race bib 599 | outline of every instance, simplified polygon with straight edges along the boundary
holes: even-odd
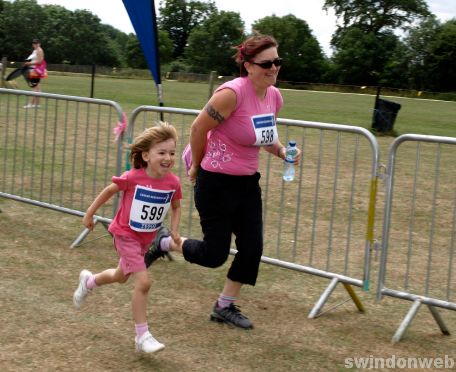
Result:
[[[170,205],[174,190],[166,191],[153,189],[138,185],[137,184],[131,207],[130,214],[130,220],[129,224],[132,230],[143,232],[151,232],[159,229],[163,222]]]

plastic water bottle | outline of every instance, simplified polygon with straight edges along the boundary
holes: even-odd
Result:
[[[287,182],[289,182],[293,181],[295,174],[294,160],[297,153],[296,142],[292,140],[290,140],[288,145],[286,149],[285,159],[284,161],[283,180]]]

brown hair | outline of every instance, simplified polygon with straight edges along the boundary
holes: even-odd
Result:
[[[142,133],[135,138],[133,143],[129,146],[130,152],[130,161],[134,168],[138,169],[147,167],[147,163],[142,159],[142,153],[149,151],[151,147],[159,143],[172,139],[177,142],[178,138],[176,129],[168,123],[159,121],[161,122],[157,122],[155,126],[145,129]]]
[[[264,35],[256,33],[251,36],[247,38],[244,42],[235,47],[237,50],[236,54],[233,56],[236,62],[236,63],[240,65],[240,76],[247,76],[248,74],[243,62],[247,62],[263,51],[272,47],[278,47],[278,44],[274,37],[268,35]]]

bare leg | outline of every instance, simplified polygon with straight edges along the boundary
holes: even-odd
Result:
[[[183,238],[181,237],[177,243],[172,238],[170,245],[170,251],[176,251],[182,253],[182,248],[183,244],[187,238]]]
[[[39,97],[35,96],[33,96],[32,99],[31,104],[34,105],[38,105],[39,103]],[[34,92],[41,92],[40,84],[38,84],[38,85],[32,88]]]
[[[124,275],[122,270],[121,269],[119,265],[116,269],[108,269],[96,274],[95,275],[95,281],[98,287],[99,286],[114,283],[124,283],[128,280],[128,276]]]
[[[227,278],[225,280],[225,284],[222,292],[223,294],[224,295],[232,297],[239,297],[241,288],[243,284],[239,282],[235,282]]]
[[[134,274],[133,275],[135,281],[134,285],[134,289],[132,299],[132,306],[133,318],[136,324],[142,324],[147,322],[147,298],[149,290],[151,285],[150,280],[148,276],[147,271],[142,271]]]

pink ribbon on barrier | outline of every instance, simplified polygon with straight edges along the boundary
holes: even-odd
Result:
[[[117,142],[122,134],[123,133],[126,131],[128,123],[126,115],[124,111],[122,121],[120,121],[118,122],[116,127],[113,130],[113,132],[115,136],[115,141]]]

